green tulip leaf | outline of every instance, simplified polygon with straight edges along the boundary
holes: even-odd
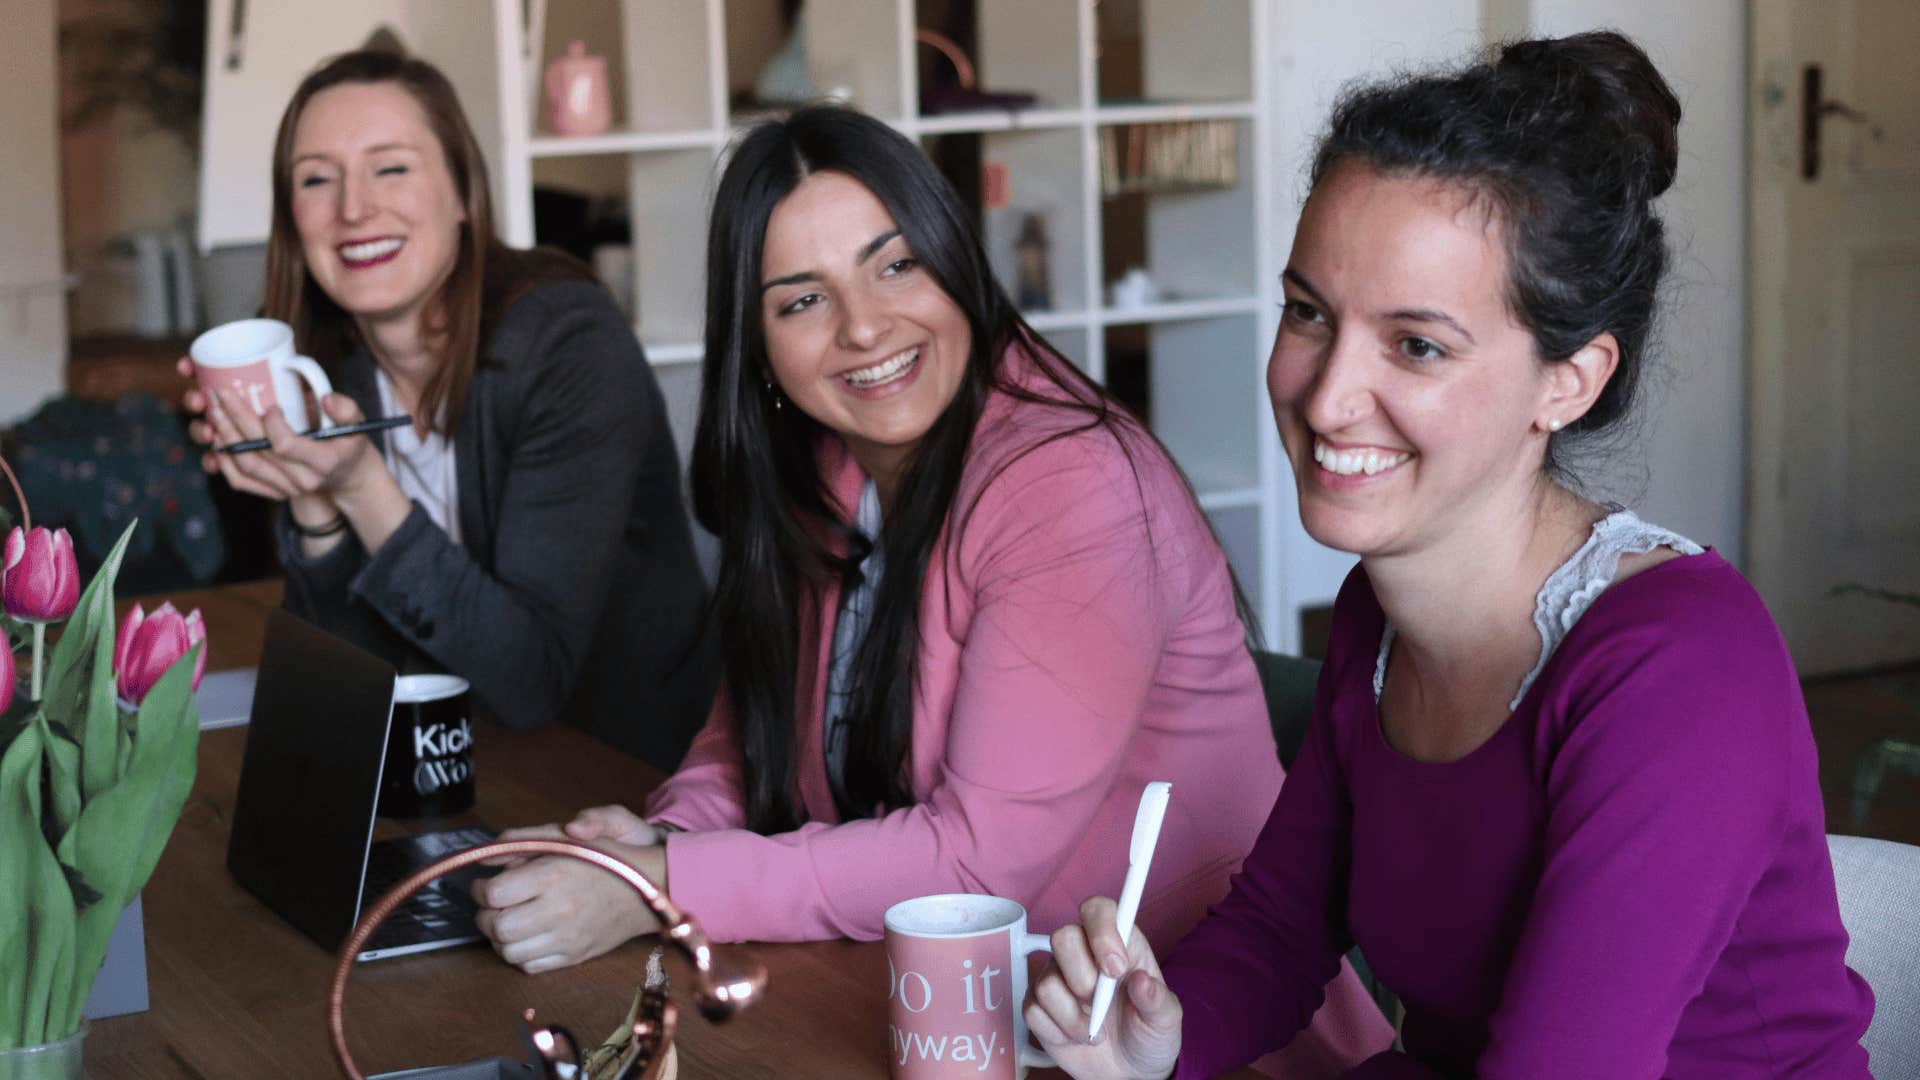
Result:
[[[59,860],[74,868],[100,898],[79,912],[76,930],[76,971],[73,1007],[78,1010],[104,955],[113,927],[121,912],[152,874],[192,786],[197,766],[198,716],[191,689],[193,668],[202,644],[197,644],[167,670],[142,701],[135,722],[132,754],[124,773],[112,786],[90,797],[59,848]]]
[[[20,975],[33,968],[30,904],[22,903],[27,890],[17,883],[32,882],[35,862],[34,848],[44,845],[39,823],[39,787],[37,779],[41,767],[43,744],[38,725],[28,724],[0,756],[0,881],[6,882],[10,901],[0,905],[0,972],[8,973],[0,979],[0,1048],[24,1045],[26,979]]]
[[[137,522],[130,523],[85,591],[53,650],[43,703],[46,715],[82,723],[82,730],[70,733],[80,747],[83,797],[93,798],[113,783],[117,764],[116,733],[117,721],[112,664],[115,636],[112,586]]]
[[[44,712],[34,714],[34,721],[40,728],[46,772],[46,791],[51,800],[53,813],[50,819],[43,819],[42,827],[50,843],[57,845],[79,815],[81,803],[80,778],[80,749],[77,743],[49,723]]]
[[[39,725],[29,725],[0,758],[0,878],[8,882],[10,895],[25,902],[0,905],[0,970],[9,974],[0,980],[0,1046],[34,1045],[66,1036],[77,1027],[78,1017],[71,1008],[76,917],[66,877],[40,831],[41,799],[38,780],[45,751]]]

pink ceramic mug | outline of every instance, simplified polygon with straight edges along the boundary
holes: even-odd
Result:
[[[612,108],[605,57],[587,53],[583,41],[571,41],[566,53],[551,60],[546,67],[543,79],[548,105],[548,128],[556,134],[570,136],[594,135],[606,131],[611,123]]]
[[[317,403],[333,391],[327,375],[316,361],[296,353],[292,329],[282,321],[261,318],[229,322],[200,334],[188,348],[198,385],[210,395],[226,387],[236,387],[258,415],[277,404],[289,424],[297,433],[308,430],[307,413],[300,386],[303,380]],[[319,418],[321,427],[332,427],[332,421],[321,408]]]
[[[1008,1080],[1024,1077],[1029,1067],[1052,1068],[1055,1062],[1030,1045],[1022,1008],[1028,987],[1028,954],[1050,948],[1047,936],[1028,933],[1026,909],[1013,900],[977,894],[938,894],[903,901],[890,907],[884,915],[885,943],[889,967],[889,1069],[894,1080],[941,1080],[961,1077]]]

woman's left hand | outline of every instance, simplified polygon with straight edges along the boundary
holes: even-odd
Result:
[[[256,414],[240,396],[229,389],[212,396],[206,415],[212,446],[219,447],[246,440],[269,439],[270,449],[242,454],[215,454],[232,482],[236,472],[251,484],[235,482],[235,486],[282,499],[316,495],[337,497],[350,494],[368,481],[372,470],[387,472],[369,437],[358,435],[323,440],[306,438],[293,430],[277,406]],[[351,397],[331,393],[318,403],[337,424],[359,423],[365,416]]]
[[[630,887],[608,871],[576,859],[544,855],[474,884],[473,897],[483,907],[476,921],[502,959],[530,974],[570,966],[612,950],[632,938],[660,928],[652,912]],[[629,864],[664,890],[667,868],[664,847],[640,847],[601,840],[590,845]],[[557,829],[549,827],[503,832],[501,840],[532,837],[556,838]]]

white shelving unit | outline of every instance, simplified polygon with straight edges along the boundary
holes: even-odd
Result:
[[[1269,647],[1295,648],[1294,613],[1282,604],[1277,493],[1287,479],[1267,403],[1263,371],[1277,316],[1279,253],[1275,248],[1267,64],[1269,0],[977,0],[973,56],[983,89],[1036,94],[1030,109],[920,115],[917,109],[917,0],[815,0],[806,7],[808,71],[816,88],[844,88],[852,103],[924,144],[950,136],[978,136],[981,159],[1007,168],[1008,205],[982,211],[983,237],[1001,280],[1013,284],[1016,239],[1025,214],[1044,214],[1049,240],[1051,307],[1026,313],[1031,324],[1096,379],[1109,379],[1109,361],[1127,363],[1130,385],[1144,390],[1150,422],[1190,477],[1263,621]],[[498,80],[500,222],[510,244],[535,243],[532,187],[543,175],[589,167],[625,191],[632,217],[636,329],[668,395],[684,451],[698,403],[706,215],[717,168],[730,142],[756,117],[730,114],[729,35],[761,31],[772,7],[763,0],[622,0],[617,31],[588,40],[589,48],[607,55],[615,89],[615,129],[590,138],[545,135],[537,89],[544,61],[565,46],[553,23],[569,0],[492,0]],[[1102,196],[1099,150],[1103,127],[1182,120],[1226,120],[1236,127],[1237,183],[1226,189],[1133,196],[1123,209]],[[1107,225],[1113,214],[1130,214],[1127,232],[1164,299],[1142,306],[1112,307]],[[1122,61],[1138,88],[1124,100],[1102,101],[1099,87]]]

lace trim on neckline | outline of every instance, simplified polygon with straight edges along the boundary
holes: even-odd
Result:
[[[1644,554],[1665,545],[1685,556],[1702,554],[1704,547],[1672,531],[1643,521],[1629,509],[1617,508],[1594,524],[1584,544],[1547,578],[1537,595],[1533,620],[1542,642],[1536,665],[1524,676],[1508,708],[1515,711],[1559,644],[1600,595],[1613,583],[1621,557],[1628,554]],[[1396,632],[1389,621],[1383,627],[1373,678],[1373,692],[1376,706],[1382,697],[1388,659]]]

